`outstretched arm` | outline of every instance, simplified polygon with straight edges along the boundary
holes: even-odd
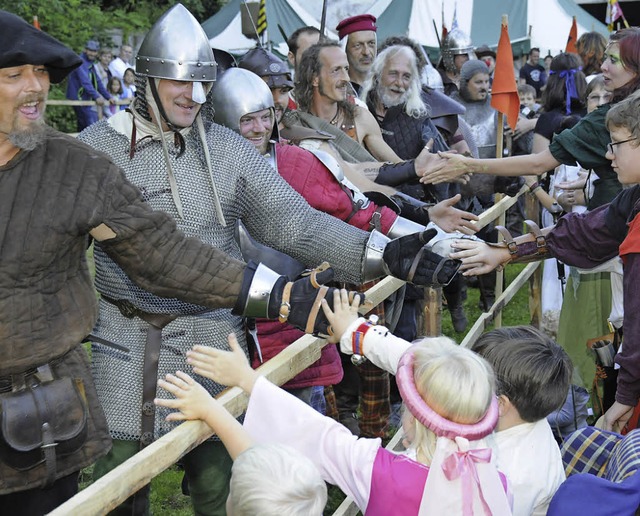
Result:
[[[361,143],[378,161],[397,163],[402,161],[398,156],[384,140],[380,128],[372,114],[366,108],[358,108],[356,114],[356,123],[358,127],[358,135],[362,130]]]
[[[439,156],[449,161],[441,170],[423,176],[420,180],[422,183],[433,184],[451,181],[464,174],[476,173],[503,176],[534,175],[539,175],[560,165],[548,149],[538,153],[497,159],[476,159],[440,151]]]
[[[334,292],[333,309],[330,308],[326,300],[322,300],[324,313],[334,329],[336,340],[340,342],[340,351],[348,355],[356,354],[363,355],[378,367],[395,375],[399,361],[404,352],[410,347],[411,343],[393,335],[386,327],[373,325],[358,316],[359,295],[350,303],[348,292],[344,290]]]
[[[239,387],[249,395],[252,391],[259,374],[252,369],[234,334],[229,334],[228,341],[231,351],[225,351],[206,346],[197,345],[187,352],[187,363],[193,367],[194,372],[223,385],[234,387]]]

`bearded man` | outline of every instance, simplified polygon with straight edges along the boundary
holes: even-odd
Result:
[[[424,101],[416,55],[412,49],[405,45],[393,45],[383,50],[376,59],[372,67],[371,75],[363,87],[362,95],[379,124],[385,140],[402,159],[411,159],[420,154],[430,141],[434,142],[431,150],[438,151],[448,150],[448,146],[428,115],[429,110]],[[398,187],[401,191],[426,202],[435,203],[450,198],[456,204],[460,199],[458,185],[452,184],[434,185],[422,185],[414,180]],[[455,331],[461,332],[467,327],[467,319],[464,312],[462,286],[459,279],[444,290]],[[404,331],[402,337],[412,341],[417,335],[416,319],[417,311],[417,303],[423,296],[419,289],[409,288],[403,309]],[[463,224],[453,229],[469,232],[467,225]]]
[[[325,41],[312,46],[303,54],[296,80],[295,92],[299,111],[313,115],[325,122],[328,126],[343,132],[362,146],[377,160],[398,163],[402,161],[385,142],[376,121],[367,109],[357,104],[354,97],[350,94],[349,67],[346,55],[337,42]]]
[[[122,111],[84,131],[79,138],[107,154],[125,169],[126,176],[139,187],[146,202],[170,214],[185,232],[241,258],[240,248],[234,238],[235,222],[240,219],[257,241],[291,255],[307,266],[316,266],[322,256],[336,267],[338,279],[358,283],[383,273],[385,258],[376,262],[370,252],[389,248],[385,235],[365,233],[311,208],[239,135],[201,118],[200,111],[215,77],[215,61],[206,35],[193,16],[180,3],[163,15],[145,37],[136,58],[137,84],[136,97],[129,111]],[[225,348],[227,335],[233,331],[246,351],[244,321],[227,310],[211,310],[170,299],[161,299],[133,285],[99,247],[95,251],[98,289],[101,293],[99,320],[94,333],[100,339],[93,347],[94,374],[114,442],[113,451],[97,464],[93,474],[102,475],[174,426],[164,420],[168,409],[153,409],[157,378],[187,367],[185,352],[198,342]],[[228,491],[231,461],[220,441],[207,441],[182,458],[195,513],[223,514]],[[130,348],[129,354],[113,353],[99,342],[117,342]],[[127,502],[137,512],[145,512],[148,503],[144,495]],[[198,378],[214,396],[223,390],[224,386]],[[417,265],[422,274],[429,268],[426,257]],[[191,34],[187,44],[180,34]],[[410,237],[415,244],[420,235]],[[403,242],[396,240],[391,249]]]

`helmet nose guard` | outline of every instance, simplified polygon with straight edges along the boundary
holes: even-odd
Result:
[[[194,82],[194,96],[195,94],[195,82],[212,82],[216,80],[217,65],[208,39],[203,29],[190,12],[181,4],[177,4],[162,15],[150,30],[144,40],[136,57],[136,73],[144,76],[164,79]]]

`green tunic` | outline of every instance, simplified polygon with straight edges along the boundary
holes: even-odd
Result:
[[[579,123],[572,128],[565,130],[554,137],[549,149],[554,158],[561,163],[574,166],[578,163],[587,170],[591,169],[599,176],[594,182],[594,194],[587,207],[591,210],[611,201],[622,189],[616,174],[611,167],[611,162],[605,156],[607,145],[611,140],[605,124],[605,116],[612,105],[608,104],[598,108],[581,119]]]
[[[561,311],[558,332],[558,341],[571,357],[575,370],[574,383],[582,385],[591,392],[596,369],[594,360],[586,346],[586,340],[608,333],[607,321],[611,308],[611,291],[609,273],[580,274],[578,286],[574,289],[574,279],[569,277]],[[611,167],[611,162],[605,156],[607,145],[611,140],[605,124],[606,114],[612,105],[608,104],[598,108],[584,117],[577,125],[555,136],[549,148],[555,159],[565,164],[574,165],[578,162],[584,169],[591,169],[599,176],[594,182],[594,193],[588,204],[589,210],[610,202],[622,189],[616,174]]]

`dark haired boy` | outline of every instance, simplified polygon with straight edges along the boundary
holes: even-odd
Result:
[[[560,346],[543,333],[531,326],[518,326],[493,330],[482,335],[471,348],[492,365],[496,376],[496,391],[499,403],[499,418],[495,433],[487,439],[494,449],[498,467],[507,475],[514,498],[513,511],[514,516],[544,515],[555,492],[565,477],[560,451],[545,417],[562,406],[566,398],[572,373],[572,365],[568,356]]]

